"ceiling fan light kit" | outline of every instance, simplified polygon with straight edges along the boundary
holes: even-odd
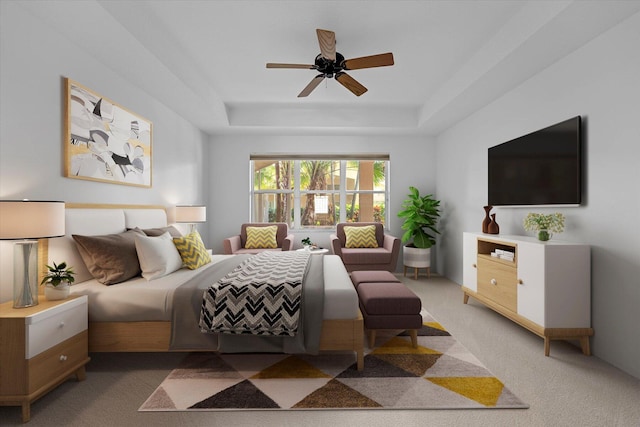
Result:
[[[267,63],[266,68],[305,69],[315,70],[321,73],[314,77],[311,81],[300,93],[297,97],[306,97],[326,78],[333,78],[358,97],[368,91],[365,87],[344,71],[394,65],[393,54],[388,53],[349,59],[345,59],[344,56],[335,50],[335,34],[333,31],[318,29],[316,31],[321,53],[317,55],[313,65],[297,64]]]

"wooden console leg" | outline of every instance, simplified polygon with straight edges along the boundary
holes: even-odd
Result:
[[[417,348],[417,332],[419,332],[415,329],[409,331],[413,348]]]
[[[584,355],[589,356],[591,355],[590,350],[590,345],[589,336],[584,336],[580,337],[580,343],[582,351]]]
[[[550,338],[547,336],[545,336],[544,339],[544,353],[547,358],[550,354]]]
[[[358,371],[362,371],[364,368],[364,354],[362,349],[356,351],[357,361],[357,369]]]
[[[372,329],[373,330],[369,330],[369,347],[372,348],[374,347],[376,335],[376,331]]]

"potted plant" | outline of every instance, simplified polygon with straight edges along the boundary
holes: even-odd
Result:
[[[523,226],[526,231],[533,231],[537,232],[537,236],[540,241],[547,241],[552,237],[553,233],[562,233],[564,229],[564,215],[560,213],[548,214],[529,213],[523,220]]]
[[[440,215],[440,201],[433,198],[433,195],[420,196],[418,189],[412,186],[409,187],[410,193],[402,205],[402,210],[398,213],[398,217],[404,218],[404,222],[401,228],[405,231],[401,239],[403,243],[412,241],[403,247],[403,255],[404,265],[409,267],[430,269],[430,249],[435,243],[435,234],[439,234],[436,225]]]
[[[60,300],[68,297],[70,290],[70,284],[75,281],[74,274],[75,274],[72,268],[67,266],[66,261],[57,265],[54,261],[53,266],[47,265],[48,273],[43,278],[40,285],[45,285],[45,296],[47,300]]]
[[[305,237],[307,238],[302,239],[301,243],[302,242],[304,249],[309,250],[316,249],[317,247],[310,239],[310,237]]]

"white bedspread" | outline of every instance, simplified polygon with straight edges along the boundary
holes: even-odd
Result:
[[[187,281],[200,270],[181,269],[171,274],[151,281],[139,277],[119,284],[107,286],[93,280],[86,281],[72,286],[72,294],[78,294],[87,295],[89,300],[89,320],[96,322],[153,321],[171,321],[173,293],[175,289]],[[325,298],[323,319],[351,319],[357,317],[358,303],[357,294],[346,271],[339,257],[334,255],[324,255]],[[235,255],[212,255],[212,263],[201,268],[207,268],[223,259]]]

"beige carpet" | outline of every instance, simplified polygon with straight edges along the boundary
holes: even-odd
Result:
[[[290,355],[280,354],[240,354],[220,355],[213,353],[192,353],[185,358],[177,369],[173,370],[141,407],[139,411],[173,411],[279,409],[374,409],[440,409],[523,408],[528,407],[437,322],[423,310],[423,326],[419,333],[417,349],[412,347],[410,339],[406,334],[380,333],[374,348],[366,351],[364,371],[356,371],[353,354]]]

